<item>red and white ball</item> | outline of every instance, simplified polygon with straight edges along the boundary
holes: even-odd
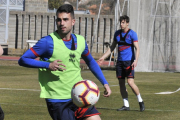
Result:
[[[98,102],[100,96],[100,92],[97,85],[93,82],[90,80],[84,80],[77,82],[73,87],[71,93],[71,97],[74,104],[79,107],[83,108],[87,108],[94,105]]]

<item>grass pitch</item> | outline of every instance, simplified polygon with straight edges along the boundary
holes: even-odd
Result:
[[[179,99],[180,91],[177,89],[180,88],[180,83],[179,81],[180,77],[180,73],[165,73],[143,72],[135,72],[135,84],[139,87],[141,95],[144,101],[146,109],[143,113],[139,111],[139,105],[136,97],[133,93],[127,84],[128,95],[129,94],[130,111],[117,111],[115,110],[123,106],[123,102],[119,90],[118,82],[115,76],[115,71],[111,71],[105,70],[103,72],[111,87],[112,93],[109,98],[105,98],[102,96],[104,89],[100,82],[96,79],[90,71],[86,70],[87,71],[82,71],[82,78],[92,80],[99,86],[101,93],[100,99],[96,105],[97,109],[101,112],[101,119],[104,120],[179,120],[180,116],[180,104]],[[28,68],[18,66],[17,61],[4,61],[0,60],[0,104],[5,114],[5,120],[51,120],[47,110],[45,100],[40,98],[39,97],[40,89],[38,81],[38,69]],[[154,94],[161,92],[172,92],[172,94]]]

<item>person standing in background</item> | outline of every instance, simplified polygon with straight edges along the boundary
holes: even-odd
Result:
[[[131,88],[134,93],[137,97],[139,103],[140,109],[140,111],[144,111],[145,109],[144,103],[139,91],[139,89],[135,83],[134,80],[134,69],[137,65],[138,60],[139,56],[139,51],[138,38],[136,32],[130,29],[129,28],[129,17],[127,15],[121,16],[120,17],[119,22],[120,20],[120,25],[121,29],[116,31],[114,35],[114,40],[111,46],[110,47],[102,57],[97,61],[100,66],[103,62],[111,53],[115,48],[117,44],[118,46],[118,57],[116,67],[116,74],[119,81],[120,91],[122,98],[123,98],[124,106],[121,106],[123,107],[116,110],[118,111],[126,111],[130,110],[128,98],[128,95],[125,84],[125,78],[127,78],[127,82],[128,84]],[[134,47],[137,50],[135,51],[134,52]]]

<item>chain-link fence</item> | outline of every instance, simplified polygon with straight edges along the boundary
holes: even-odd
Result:
[[[140,50],[139,66],[136,69],[139,71],[180,71],[180,55],[179,53],[180,43],[178,39],[180,30],[179,31],[180,25],[180,0],[119,0],[119,6],[117,6],[117,0],[103,0],[101,7],[100,16],[105,15],[114,15],[113,24],[114,30],[119,29],[118,17],[121,13],[121,15],[126,14],[130,16],[130,28],[137,32],[139,40]],[[78,8],[83,10],[88,9],[90,10],[91,14],[98,15],[99,11],[100,5],[101,0],[80,0]],[[100,47],[102,40],[98,40],[100,34],[97,29],[96,35],[97,33],[97,39],[95,39],[94,45]],[[101,28],[101,23],[105,24],[105,21],[99,22],[100,26],[97,27],[99,29],[106,28],[104,27]],[[70,2],[74,2],[74,7],[77,1],[72,1]],[[105,51],[97,51],[100,53]],[[106,33],[106,38],[108,38]]]

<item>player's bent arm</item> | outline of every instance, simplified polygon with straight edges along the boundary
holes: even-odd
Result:
[[[114,51],[115,47],[116,47],[117,43],[116,41],[113,41],[112,45],[110,47],[111,52]]]
[[[134,46],[136,50],[135,55],[135,60],[138,61],[140,50],[138,42],[133,42]]]
[[[51,40],[49,39],[50,37],[48,36],[46,37],[44,37],[39,40],[35,45],[24,53],[21,57],[18,62],[20,66],[35,68],[49,68],[49,64],[51,63],[48,62],[36,60],[37,57],[42,57],[43,55],[50,56],[51,56],[52,53],[50,52],[53,50],[49,49],[52,47],[50,46]]]
[[[21,57],[18,62],[20,66],[28,67],[35,68],[49,68],[49,64],[51,63],[47,62],[41,61],[34,59],[37,58],[37,57],[30,49],[26,51]]]
[[[112,45],[111,45],[109,49],[108,47],[108,49],[100,59],[106,59],[111,53],[115,48],[117,43],[116,41],[113,41]]]
[[[111,90],[108,83],[103,74],[100,68],[97,63],[94,59],[90,53],[88,56],[82,56],[82,57],[88,66],[89,68],[96,77],[101,83],[104,87],[105,89],[104,97],[109,97],[111,93]]]
[[[0,57],[3,53],[3,49],[0,44]]]
[[[134,67],[138,66],[137,65],[138,60],[139,56],[139,47],[138,42],[134,42],[133,44],[136,50],[135,51],[135,59],[131,66]]]

